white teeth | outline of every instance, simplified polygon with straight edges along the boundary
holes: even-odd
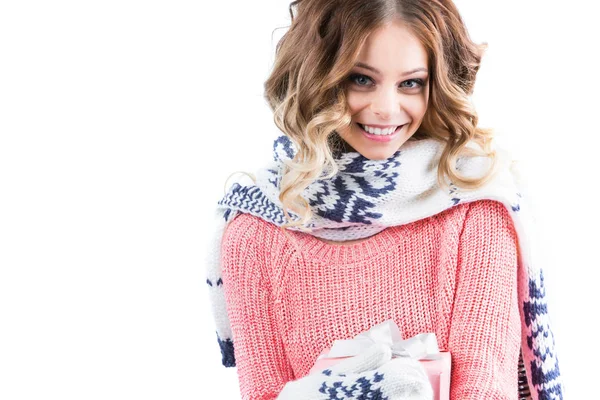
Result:
[[[384,129],[371,127],[366,125],[363,125],[365,131],[366,131],[371,134],[380,135],[388,135],[394,132],[398,127],[393,127]]]

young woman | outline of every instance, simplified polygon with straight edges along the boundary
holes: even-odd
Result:
[[[534,251],[528,240],[530,221],[508,153],[492,146],[493,132],[478,127],[478,118],[470,99],[485,46],[472,43],[456,7],[450,0],[302,0],[291,3],[292,25],[278,44],[274,68],[265,85],[267,100],[274,113],[274,121],[284,134],[274,142],[274,162],[258,173],[252,186],[233,185],[219,203],[219,223],[207,279],[212,298],[224,366],[237,366],[243,399],[285,399],[398,398],[431,398],[431,390],[417,361],[390,359],[389,350],[377,346],[328,374],[307,375],[319,354],[337,339],[348,339],[383,321],[393,318],[405,339],[424,332],[435,332],[440,350],[452,353],[450,399],[516,399],[530,391],[533,399],[562,399],[562,385],[545,298],[542,268],[534,262]],[[526,368],[519,369],[521,352]]]

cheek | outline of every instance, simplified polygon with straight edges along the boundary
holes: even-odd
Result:
[[[427,109],[428,98],[425,94],[424,96],[416,96],[410,99],[410,101],[405,102],[404,107],[406,112],[411,115],[413,119],[418,119],[422,118],[425,113]]]
[[[353,92],[348,92],[347,95],[347,103],[350,110],[352,116],[353,116],[365,107],[367,106],[368,102],[366,97],[364,94]]]

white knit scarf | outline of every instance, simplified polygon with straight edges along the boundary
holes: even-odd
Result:
[[[328,240],[343,241],[369,237],[388,227],[407,224],[432,216],[459,204],[485,199],[497,200],[503,203],[512,217],[519,241],[518,293],[522,332],[521,348],[532,399],[562,399],[562,385],[554,338],[547,308],[543,271],[537,260],[535,238],[532,234],[534,220],[523,192],[516,163],[507,151],[497,146],[498,171],[493,180],[476,190],[462,190],[450,182],[449,190],[441,189],[437,181],[437,167],[445,144],[435,139],[427,139],[405,142],[393,156],[385,160],[370,160],[355,152],[342,153],[334,156],[340,171],[330,180],[317,180],[304,191],[303,196],[310,203],[314,216],[309,226],[314,236]],[[296,153],[296,148],[287,136],[279,136],[273,143],[274,156],[271,164],[257,172],[255,184],[246,187],[235,182],[218,204],[216,215],[216,232],[208,252],[207,282],[215,321],[218,340],[223,356],[222,364],[229,368],[235,366],[234,351],[231,328],[226,309],[221,276],[220,253],[221,238],[225,227],[239,212],[249,213],[279,226],[285,222],[278,189],[284,166],[283,161],[292,159]],[[457,170],[469,177],[483,176],[491,165],[488,157],[464,156],[457,160]],[[298,217],[293,213],[289,213],[294,218]]]

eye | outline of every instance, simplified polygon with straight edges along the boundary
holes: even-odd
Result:
[[[408,82],[413,82],[417,84],[417,86],[403,86],[406,87],[409,89],[413,89],[422,87],[424,84],[424,80],[420,79],[416,78],[418,79],[412,79],[402,82],[402,84],[401,85]]]
[[[351,74],[348,79],[359,86],[368,86],[365,84],[367,80],[372,82],[372,79],[365,75],[359,74]]]

